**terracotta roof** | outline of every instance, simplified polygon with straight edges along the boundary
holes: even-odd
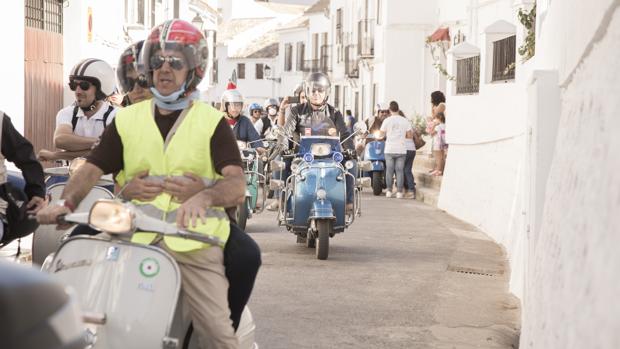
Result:
[[[245,19],[233,19],[226,22],[223,22],[218,25],[217,40],[218,43],[224,43],[232,39],[237,35],[254,27],[262,24],[272,19],[273,18],[249,18]]]
[[[278,37],[275,31],[271,31],[258,38],[247,45],[238,50],[234,53],[230,55],[230,58],[273,58],[277,56],[279,52],[279,48]]]
[[[324,12],[329,9],[330,1],[331,0],[318,0],[318,1],[304,12],[304,14],[307,14],[320,12]]]
[[[309,19],[306,17],[299,17],[294,20],[285,24],[277,29],[279,31],[283,30],[287,30],[299,28],[303,28],[308,27],[309,23]]]

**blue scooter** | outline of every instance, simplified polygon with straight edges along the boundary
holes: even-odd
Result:
[[[359,215],[359,189],[365,181],[358,181],[348,170],[354,168],[355,164],[353,159],[347,160],[343,166],[344,156],[339,137],[325,136],[302,136],[297,144],[299,150],[298,154],[284,155],[284,157],[293,157],[291,168],[291,175],[284,181],[272,180],[272,186],[276,190],[281,190],[280,199],[280,209],[278,215],[279,224],[284,226],[297,236],[297,242],[306,243],[307,248],[315,248],[317,259],[324,260],[328,258],[329,248],[329,238],[341,233],[353,223],[357,212]],[[346,213],[347,184],[347,177],[355,183],[360,184],[352,186],[354,191],[353,210]],[[283,161],[274,160],[271,167],[275,170],[281,170],[285,166]],[[368,169],[369,163],[360,162],[358,166],[363,169]]]
[[[364,151],[364,160],[371,162],[371,169],[367,172],[371,180],[372,189],[375,196],[380,195],[386,186],[385,181],[385,154],[384,152],[385,142],[381,140],[378,140],[378,134],[370,134],[366,135],[366,139],[372,139],[372,141],[366,144]]]

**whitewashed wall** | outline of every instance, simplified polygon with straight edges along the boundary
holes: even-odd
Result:
[[[446,128],[447,141],[450,145],[438,206],[453,215],[477,226],[505,247],[511,263],[511,290],[519,299],[523,297],[525,265],[525,256],[523,251],[524,215],[524,193],[525,179],[527,100],[526,85],[532,63],[521,65],[521,58],[517,57],[516,79],[508,82],[487,83],[486,68],[493,64],[487,59],[490,47],[485,29],[502,19],[517,27],[517,10],[513,1],[498,0],[485,2],[477,6],[450,7],[450,2],[442,2],[443,9],[439,13],[449,17],[440,18],[440,22],[465,23],[464,31],[476,34],[468,37],[467,42],[477,44],[481,54],[480,92],[474,95],[457,95],[455,82],[448,83],[446,94],[447,101]],[[454,76],[453,66],[449,59],[447,70]],[[462,11],[459,18],[456,9]],[[521,44],[518,35],[517,46]]]
[[[308,28],[297,28],[279,32],[279,54],[277,62],[278,68],[278,74],[272,74],[275,78],[280,77],[282,82],[278,84],[277,95],[279,96],[291,96],[298,84],[302,82],[304,78],[304,72],[297,70],[297,62],[299,53],[297,50],[297,42],[304,42],[307,46]],[[284,71],[285,63],[285,44],[291,44],[292,48],[292,54],[291,59],[292,67],[291,71]]]
[[[24,113],[24,83],[24,32],[25,28],[24,19],[24,0],[17,0],[15,1],[6,1],[0,3],[0,28],[5,35],[4,52],[0,66],[0,74],[3,78],[4,83],[0,84],[0,109],[11,117],[12,122],[17,130],[23,134],[24,130],[24,122],[25,118]]]
[[[539,31],[537,46],[537,58],[542,67],[556,69],[561,89],[557,136],[552,130],[547,136],[557,138],[545,190],[544,207],[540,230],[533,230],[529,235],[528,247],[530,255],[521,344],[521,348],[620,348],[620,304],[617,300],[620,289],[620,255],[617,251],[620,241],[618,230],[620,223],[620,140],[620,120],[617,115],[620,104],[620,85],[620,70],[613,62],[620,61],[620,3],[610,0],[588,1],[568,0],[540,2]]]

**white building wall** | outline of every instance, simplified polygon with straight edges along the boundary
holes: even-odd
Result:
[[[525,185],[524,179],[527,104],[526,85],[532,60],[522,67],[520,57],[517,57],[516,79],[508,82],[487,83],[486,67],[492,64],[487,53],[491,46],[484,29],[502,19],[517,27],[516,8],[513,1],[498,0],[485,2],[479,6],[450,7],[450,2],[443,2],[439,13],[448,17],[440,17],[440,23],[450,23],[464,31],[477,34],[467,38],[467,42],[476,41],[481,53],[480,93],[473,95],[456,95],[456,82],[449,82],[447,88],[446,138],[450,146],[438,206],[453,215],[474,224],[504,246],[511,261],[511,291],[519,297],[523,297],[525,265],[522,236],[525,226],[523,189]],[[453,63],[449,58],[447,65],[450,74],[455,75]],[[458,18],[457,9],[463,11]],[[517,37],[517,47],[522,44]]]
[[[277,96],[292,96],[295,89],[304,79],[304,72],[297,70],[297,58],[300,53],[297,49],[297,42],[304,42],[307,46],[308,28],[303,27],[279,32],[279,54],[277,66],[280,74],[273,76],[281,78],[281,82],[277,87]],[[291,59],[292,63],[291,71],[284,71],[285,63],[285,44],[291,44],[292,48],[292,55]]]
[[[620,85],[620,69],[611,62],[620,61],[620,2],[604,0],[584,2],[577,0],[560,1],[539,1],[539,25],[536,58],[541,67],[555,70],[560,93],[555,99],[560,106],[552,113],[543,117],[557,118],[559,127],[538,137],[542,139],[557,137],[547,178],[544,173],[536,173],[545,184],[544,207],[539,230],[534,228],[528,235],[528,248],[530,255],[521,343],[523,348],[620,348],[620,304],[617,300],[620,289],[620,255],[617,251],[620,241],[618,230],[620,223],[620,137],[620,119],[616,116],[620,105]],[[549,151],[547,147],[536,150],[542,153]]]
[[[24,75],[24,43],[25,39],[24,34],[25,27],[24,10],[25,5],[23,0],[18,0],[14,1],[5,1],[0,3],[0,28],[5,35],[4,53],[0,67],[0,74],[3,78],[4,83],[0,85],[0,109],[11,117],[12,122],[17,130],[23,134],[25,117],[24,112],[24,101],[25,97],[24,90],[25,86]]]

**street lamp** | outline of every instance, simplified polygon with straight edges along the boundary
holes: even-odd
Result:
[[[281,78],[273,78],[271,77],[272,71],[271,67],[269,65],[265,65],[263,69],[264,75],[267,80],[271,80],[277,82],[277,83],[281,83]]]
[[[197,13],[196,14],[194,18],[193,18],[191,22],[195,27],[201,31],[203,30],[203,28],[204,22],[201,16]]]

